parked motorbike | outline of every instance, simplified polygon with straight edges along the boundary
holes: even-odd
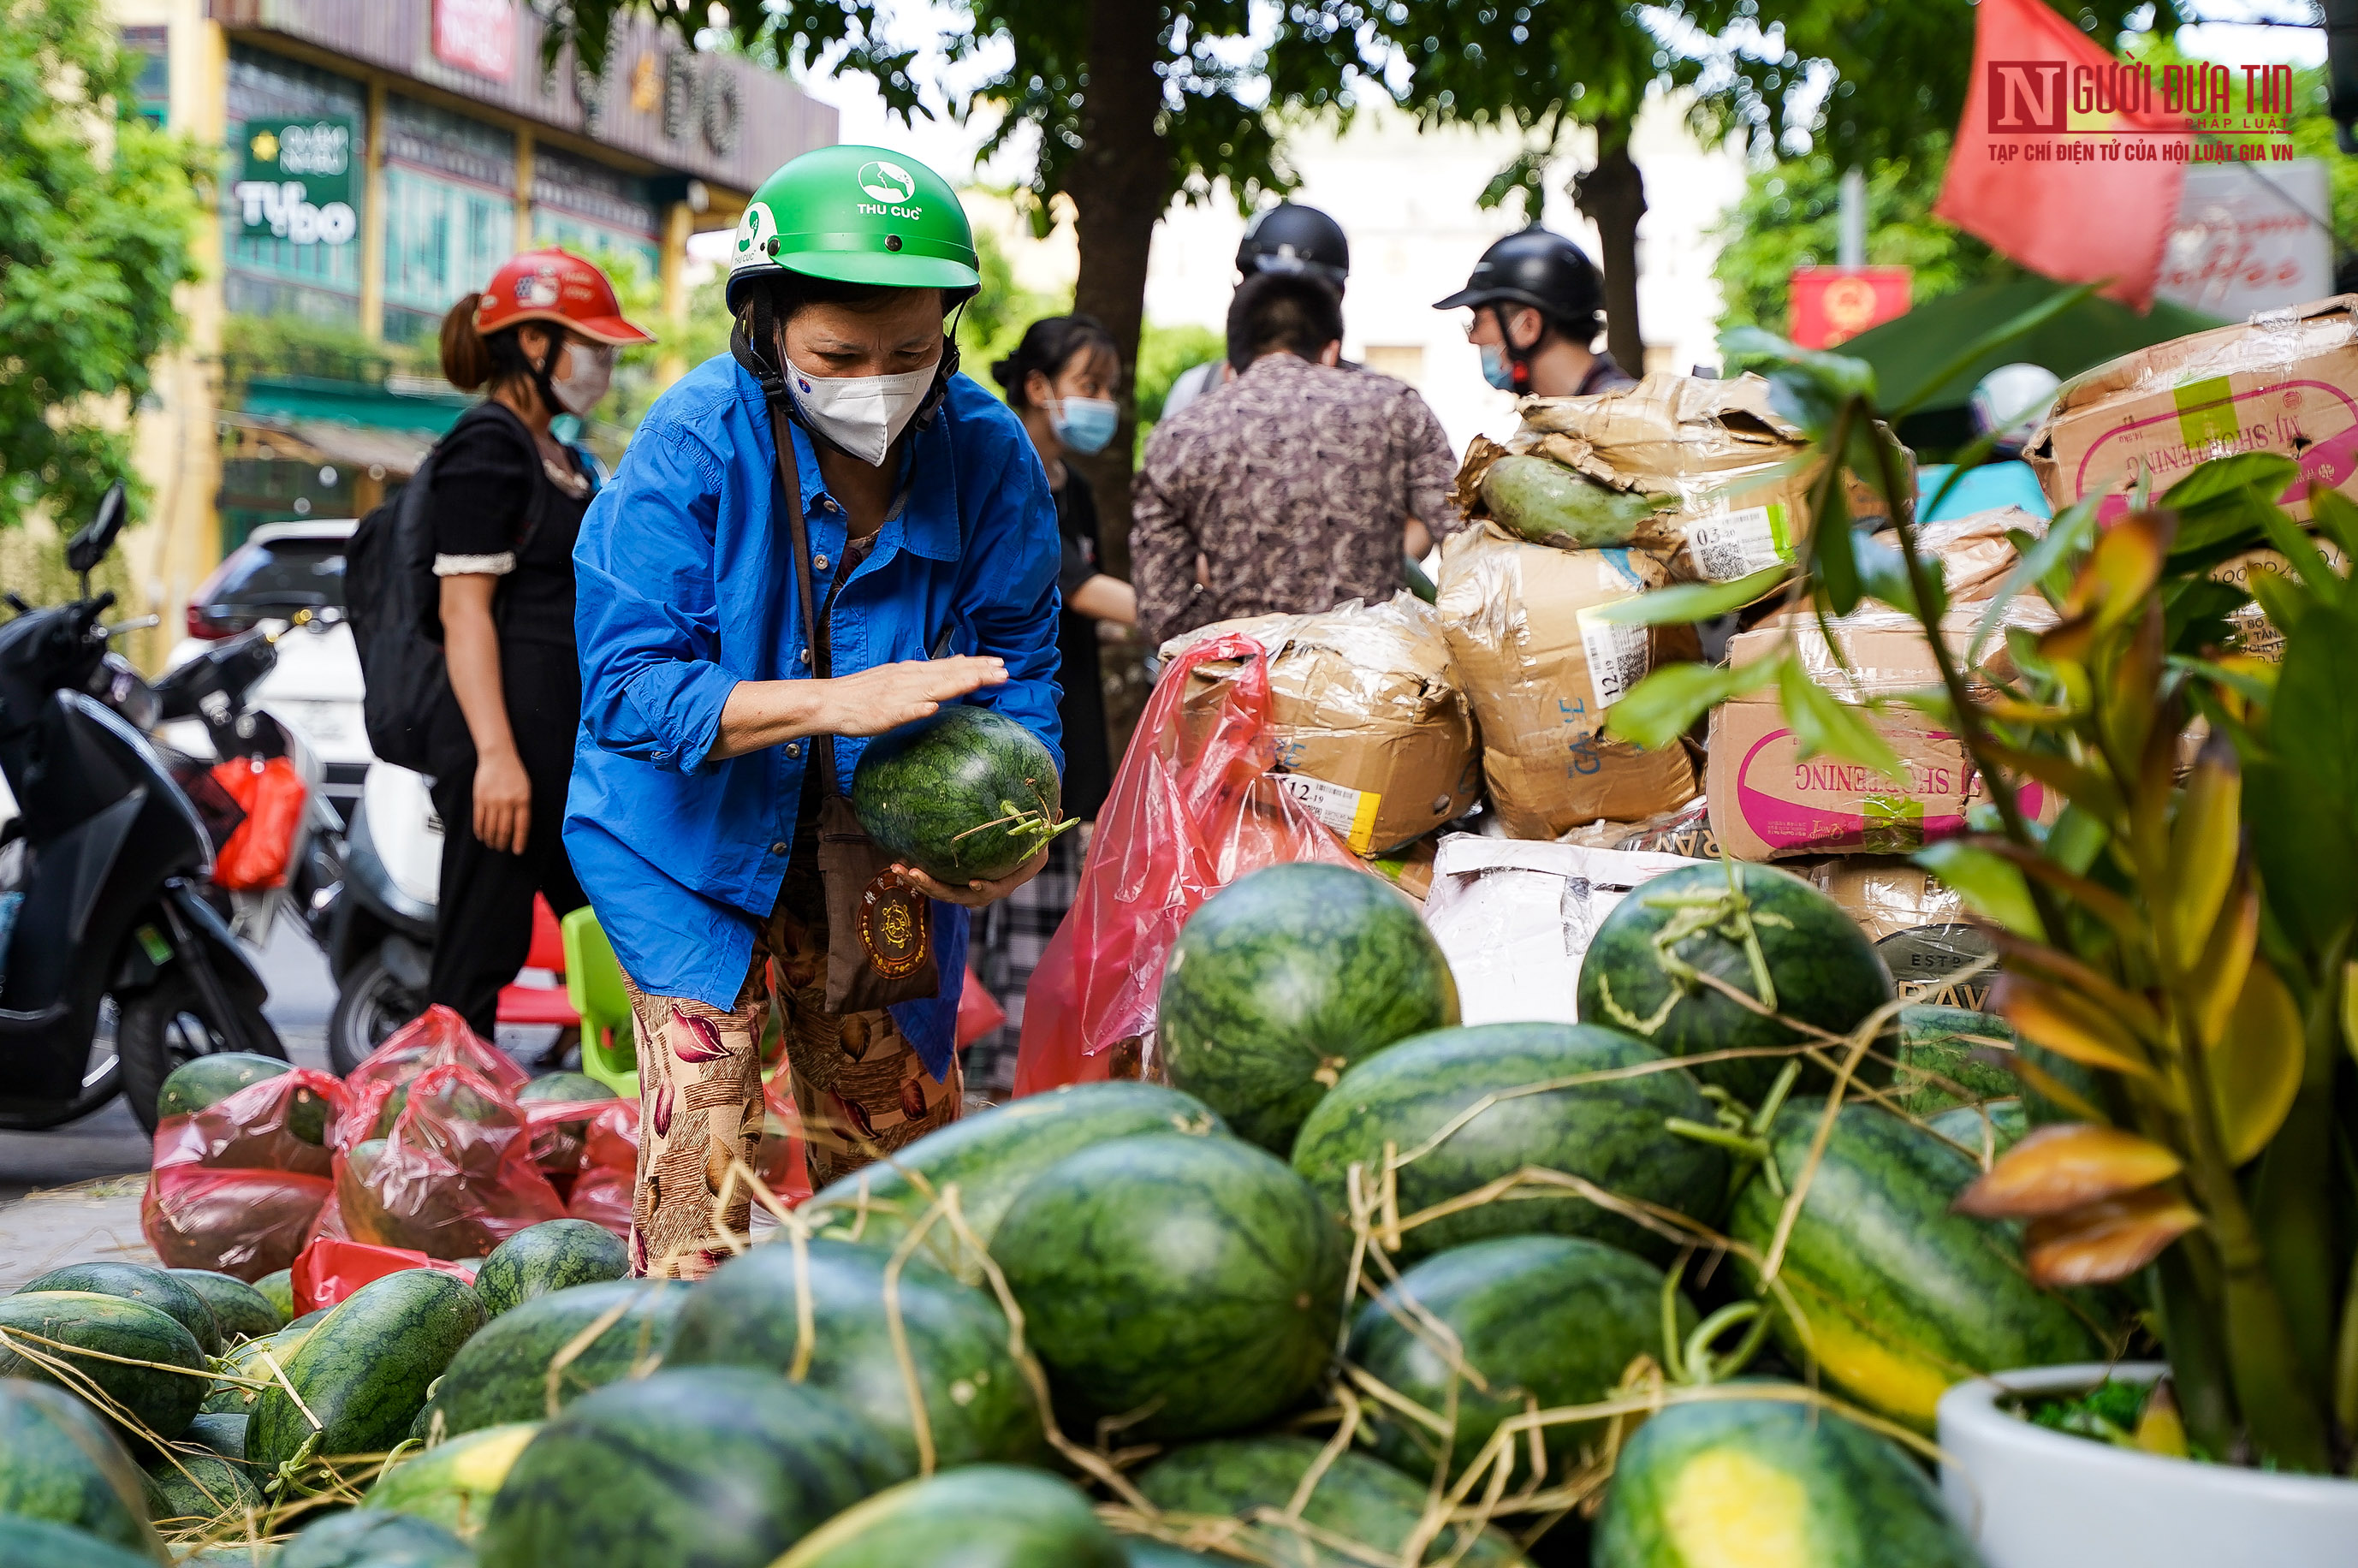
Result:
[[[339,1074],[351,1072],[392,1032],[426,1008],[435,934],[443,829],[424,775],[379,761],[371,764],[345,835],[340,881],[326,946],[339,992],[326,1031],[330,1061]]]
[[[162,1080],[185,1059],[233,1049],[284,1058],[284,1049],[262,1011],[267,989],[229,925],[205,896],[214,846],[196,809],[147,739],[116,707],[161,709],[125,663],[108,660],[110,593],[90,594],[89,574],[109,553],[126,519],[120,484],[66,547],[68,567],[81,577],[81,596],[72,603],[40,609],[7,594],[14,618],[0,625],[0,765],[18,814],[5,832],[11,891],[21,893],[0,985],[0,1129],[49,1128],[90,1113],[121,1091],[151,1130]]]

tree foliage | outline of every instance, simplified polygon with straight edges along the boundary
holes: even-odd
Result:
[[[43,513],[70,523],[88,513],[113,480],[132,478],[126,415],[149,386],[149,362],[179,336],[173,289],[197,276],[189,239],[203,212],[195,189],[208,167],[194,146],[153,126],[135,113],[136,58],[120,49],[98,0],[8,0],[0,11],[0,527]]]

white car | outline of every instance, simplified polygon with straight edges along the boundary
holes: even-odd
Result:
[[[352,518],[275,523],[257,526],[192,595],[186,612],[187,636],[168,654],[167,667],[177,667],[201,651],[206,643],[238,633],[263,621],[285,621],[306,603],[343,610],[345,546],[357,524]],[[293,633],[276,643],[277,663],[252,698],[297,729],[326,768],[325,794],[341,819],[348,819],[358,800],[372,757],[362,719],[363,677],[349,627],[339,625]]]

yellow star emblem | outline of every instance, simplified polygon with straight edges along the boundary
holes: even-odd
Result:
[[[254,157],[262,162],[275,162],[278,157],[279,144],[278,139],[273,132],[265,129],[254,135],[250,146]]]

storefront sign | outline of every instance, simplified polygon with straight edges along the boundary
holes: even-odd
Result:
[[[356,122],[349,116],[256,120],[245,123],[242,177],[233,188],[245,236],[284,239],[298,244],[343,245],[357,237],[353,172],[357,146]]]
[[[2334,294],[2331,237],[2310,216],[2325,217],[2331,207],[2326,164],[2318,158],[2187,170],[2177,216],[2168,238],[2156,293],[2166,299],[2229,320],[2325,297]]]
[[[433,0],[432,46],[435,58],[444,64],[496,81],[508,81],[515,60],[516,0]]]
[[[1790,279],[1790,311],[1792,341],[1801,348],[1814,350],[1831,348],[1865,330],[1906,312],[1910,303],[1911,269],[1904,266],[1871,266],[1855,268],[1815,267],[1797,269]]]

